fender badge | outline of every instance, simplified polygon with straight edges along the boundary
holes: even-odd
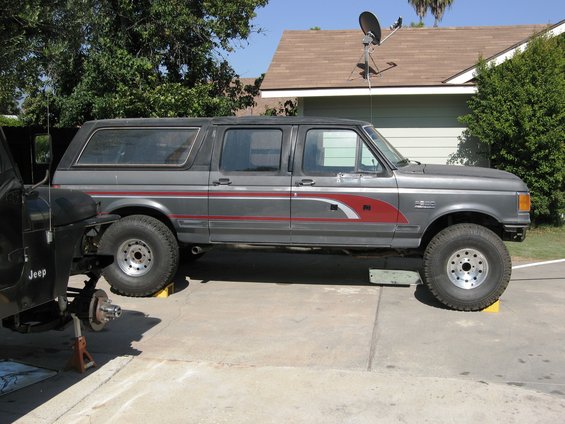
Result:
[[[416,200],[414,206],[417,209],[434,209],[436,206],[436,202],[432,200]]]

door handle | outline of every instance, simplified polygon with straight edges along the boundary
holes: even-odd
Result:
[[[300,186],[311,186],[315,185],[315,180],[309,179],[302,179],[301,181],[297,182],[297,185]]]
[[[231,185],[232,183],[230,179],[228,178],[220,178],[216,181],[213,181],[213,185],[217,186],[218,185]]]

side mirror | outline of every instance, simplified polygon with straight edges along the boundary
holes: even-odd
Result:
[[[50,134],[36,134],[33,139],[34,155],[34,160],[36,164],[45,165],[50,165],[52,157],[52,139]]]

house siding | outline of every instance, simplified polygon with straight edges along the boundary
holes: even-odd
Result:
[[[405,156],[422,163],[439,164],[446,164],[451,156],[457,152],[460,144],[460,137],[465,128],[458,120],[459,116],[467,114],[469,111],[466,105],[469,95],[436,95],[416,96],[406,95],[404,96],[380,96],[330,97],[312,97],[299,99],[299,113],[304,116],[321,116],[360,119],[370,122]],[[470,162],[477,163],[476,158],[468,158]]]

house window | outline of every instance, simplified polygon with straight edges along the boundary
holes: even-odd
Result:
[[[276,172],[280,169],[282,140],[282,131],[279,129],[230,129],[225,132],[220,163],[220,169],[224,172]]]

